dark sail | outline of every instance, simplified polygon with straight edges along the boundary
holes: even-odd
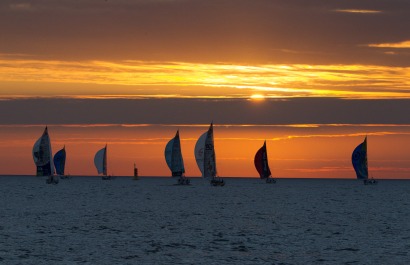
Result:
[[[54,155],[54,160],[53,158],[54,163],[55,171],[56,169],[56,174],[60,175],[64,175],[65,169],[66,154],[65,147],[59,151]]]
[[[42,135],[36,142],[33,147],[33,159],[36,165],[36,175],[39,176],[49,176],[54,174],[54,168],[51,159],[52,159],[52,155],[50,138],[48,134],[48,130],[47,127],[46,127]]]
[[[367,152],[367,137],[366,137],[363,143],[359,144],[354,150],[352,154],[352,163],[358,179],[364,180],[368,179],[368,173]]]
[[[271,176],[271,172],[268,163],[267,152],[266,145],[266,141],[265,141],[263,146],[258,150],[255,156],[254,161],[255,167],[259,174],[261,179],[265,179],[270,177],[268,176]]]

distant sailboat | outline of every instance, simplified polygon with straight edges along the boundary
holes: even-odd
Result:
[[[98,151],[97,152],[94,158],[94,163],[96,167],[98,174],[102,174],[102,178],[103,180],[107,180],[111,178],[111,176],[107,176],[107,144],[106,146]]]
[[[261,179],[266,179],[266,183],[275,183],[276,181],[272,178],[271,177],[271,173],[268,162],[267,152],[266,143],[266,139],[264,143],[264,144],[256,153],[254,160],[255,167],[259,174]]]
[[[65,169],[66,155],[65,146],[54,155],[53,162],[54,160],[54,165],[56,172],[56,174],[60,176],[60,178],[64,179],[69,177],[65,175]]]
[[[354,150],[352,154],[352,163],[358,179],[363,181],[365,185],[370,184],[376,184],[377,182],[376,180],[372,179],[368,180],[368,170],[367,149],[367,136],[366,136],[363,142],[364,143],[359,144]]]
[[[51,183],[58,184],[58,176],[54,176],[54,169],[52,160],[52,156],[51,143],[49,135],[47,125],[42,135],[35,143],[32,151],[34,163],[36,164],[36,176],[48,176],[47,183]]]
[[[138,180],[139,179],[138,174],[138,167],[137,169],[135,162],[134,165],[134,173],[133,180]]]
[[[190,184],[190,180],[185,177],[185,171],[181,148],[179,133],[179,129],[176,133],[175,137],[170,140],[167,144],[165,148],[165,152],[164,153],[166,162],[172,174],[172,177],[178,177],[178,184],[182,185],[186,185]]]
[[[217,177],[216,160],[214,147],[213,126],[212,122],[207,132],[203,133],[199,138],[195,146],[195,156],[197,164],[202,174],[202,178],[210,178],[211,185],[216,186],[222,186],[225,184],[224,180]]]

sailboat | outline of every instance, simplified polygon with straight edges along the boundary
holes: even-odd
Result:
[[[214,146],[213,128],[213,124],[212,122],[207,132],[203,133],[199,138],[196,143],[195,148],[195,158],[198,166],[202,174],[202,178],[210,178],[210,184],[213,186],[224,186],[225,184],[224,180],[218,177],[217,176],[216,162]]]
[[[190,180],[185,177],[185,171],[183,159],[181,149],[180,139],[179,134],[179,130],[177,130],[175,137],[170,140],[167,144],[165,148],[165,152],[164,153],[166,162],[172,174],[172,177],[178,177],[178,184],[181,185],[188,185],[190,184]]]
[[[32,150],[33,158],[34,162],[36,166],[36,176],[48,176],[47,183],[51,183],[56,184],[58,183],[58,176],[54,176],[54,169],[52,161],[52,156],[51,143],[49,135],[47,125],[42,135],[35,143]]]
[[[259,174],[261,179],[266,179],[266,183],[275,183],[276,181],[271,176],[271,172],[268,164],[267,151],[266,145],[266,141],[265,139],[264,145],[256,152],[254,160],[255,167]]]
[[[138,167],[137,169],[135,162],[134,165],[134,173],[133,180],[138,180],[139,179],[138,174]]]
[[[69,177],[65,175],[65,168],[66,154],[65,147],[64,145],[63,149],[59,150],[54,156],[53,160],[55,169],[56,170],[56,174],[60,176],[61,179],[64,179]]]
[[[354,150],[352,154],[352,161],[353,167],[356,173],[357,179],[362,180],[364,180],[363,181],[365,185],[370,184],[377,184],[377,181],[373,179],[373,178],[369,180],[368,178],[368,174],[367,143],[367,136],[366,136],[363,142],[357,146]]]
[[[97,152],[95,155],[94,159],[94,163],[96,167],[98,174],[102,174],[102,178],[103,180],[107,180],[111,179],[111,176],[107,176],[107,144],[106,146],[98,151]]]

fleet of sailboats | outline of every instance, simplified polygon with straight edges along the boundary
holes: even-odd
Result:
[[[66,177],[65,172],[66,153],[65,146],[54,155],[54,159],[52,159],[52,153],[51,142],[47,126],[46,126],[42,135],[34,144],[32,152],[34,162],[36,166],[36,176],[48,176],[46,182],[56,184],[59,182],[59,175],[62,178]],[[196,162],[203,178],[210,180],[210,184],[214,186],[225,186],[225,181],[219,177],[217,173],[215,149],[214,144],[213,123],[211,123],[207,131],[202,134],[197,140],[194,151]],[[176,135],[166,144],[164,154],[165,160],[171,172],[172,177],[178,177],[178,185],[186,185],[190,184],[190,180],[185,177],[185,170],[180,141],[179,130],[177,130]],[[373,178],[369,179],[367,151],[367,135],[363,142],[358,145],[354,150],[352,154],[352,164],[358,180],[363,180],[365,185],[378,183]],[[263,146],[256,152],[254,159],[254,165],[261,179],[265,179],[267,183],[275,183],[276,181],[272,176],[268,161],[267,148],[265,139]],[[107,143],[105,147],[97,151],[94,158],[94,163],[97,170],[98,174],[102,174],[102,179],[107,180],[113,177],[107,174]],[[133,179],[138,180],[138,170],[134,162],[134,175]]]
[[[224,186],[225,184],[224,180],[218,177],[217,172],[216,163],[216,159],[214,145],[213,127],[213,123],[211,123],[208,131],[202,134],[197,141],[195,147],[195,157],[198,167],[202,174],[202,178],[210,179],[210,184],[214,186]]]
[[[273,179],[271,173],[268,162],[267,151],[266,145],[266,141],[265,139],[264,145],[257,151],[255,155],[254,162],[255,167],[259,174],[261,179],[265,179],[267,184],[268,183],[275,183],[276,181],[277,180]]]
[[[184,163],[182,155],[180,140],[179,134],[179,130],[177,130],[175,137],[170,140],[167,144],[165,148],[165,152],[164,153],[166,162],[171,172],[173,178],[174,177],[178,177],[178,184],[181,185],[188,185],[190,184],[190,180],[185,177],[185,172]]]
[[[357,179],[362,180],[364,180],[363,181],[365,185],[370,184],[375,184],[378,182],[377,181],[373,179],[369,179],[368,169],[367,148],[367,136],[366,136],[363,142],[357,146],[354,150],[352,154],[352,161],[353,167],[356,173]]]

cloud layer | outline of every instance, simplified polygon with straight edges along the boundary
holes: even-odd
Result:
[[[161,61],[259,63],[340,64],[372,64],[409,66],[409,55],[395,56],[383,53],[366,45],[376,43],[395,43],[409,40],[410,2],[395,0],[335,1],[323,1],[315,0],[307,2],[302,0],[291,1],[218,0],[201,1],[195,0],[143,0],[139,1],[123,0],[114,1],[86,0],[82,1],[54,0],[24,1],[5,0],[0,3],[0,28],[3,38],[0,44],[0,53],[22,53],[44,58],[71,60],[152,60]]]
[[[310,98],[298,98],[300,99],[255,101],[240,99],[221,100],[209,99],[107,99],[102,100],[94,99],[14,99],[0,101],[0,112],[8,115],[0,115],[0,124],[121,124],[209,124],[212,120],[217,124],[265,124],[269,125],[276,124],[410,124],[410,117],[404,114],[410,113],[410,107],[409,100],[353,100]]]

